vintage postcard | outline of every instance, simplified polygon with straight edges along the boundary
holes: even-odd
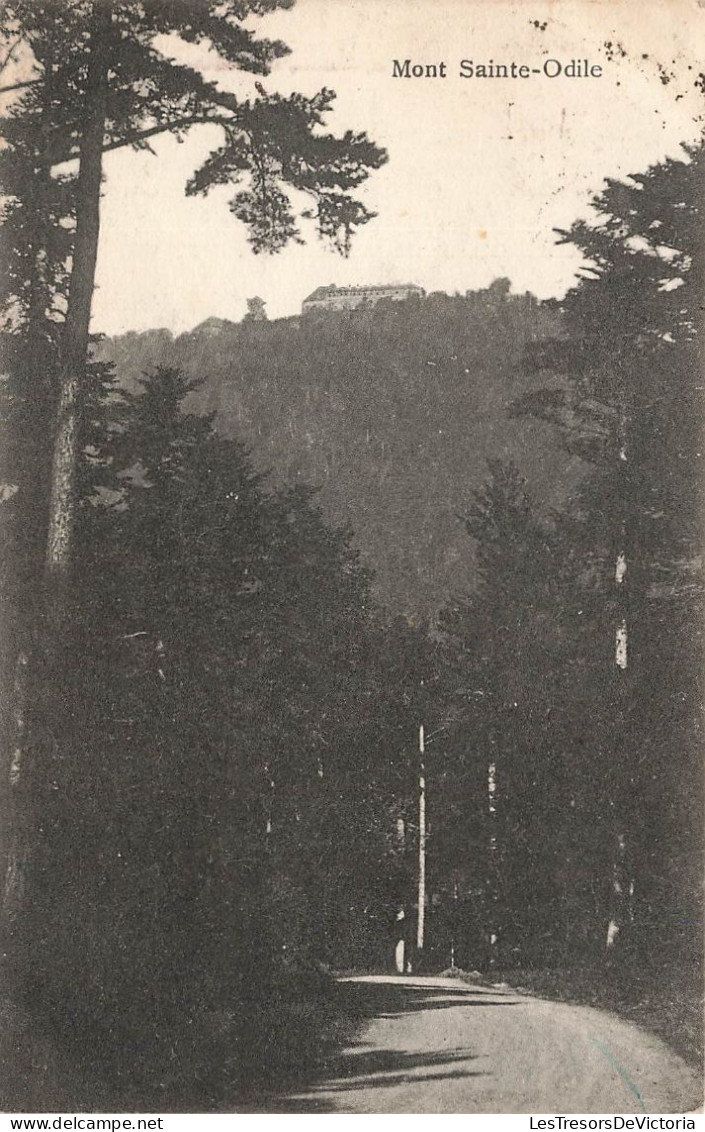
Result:
[[[181,1114],[526,1114],[547,1129],[574,1113],[604,1119],[581,1127],[693,1128],[702,1099],[702,662],[705,7],[697,0],[39,0],[5,0],[0,11],[2,175],[0,545],[2,728],[0,804],[0,1107],[4,1113],[145,1113],[141,1127],[168,1128]]]

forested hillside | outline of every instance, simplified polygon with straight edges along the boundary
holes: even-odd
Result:
[[[66,1111],[247,1111],[300,1081],[350,1039],[337,1007],[336,974],[346,970],[484,976],[618,1009],[654,1028],[702,1064],[703,477],[703,145],[606,186],[559,240],[578,250],[584,269],[563,300],[541,303],[499,278],[486,290],[276,321],[211,319],[176,340],[165,330],[89,342],[105,152],[204,120],[223,129],[222,144],[186,184],[191,195],[231,181],[231,209],[257,251],[277,252],[298,236],[296,202],[313,196],[319,233],[345,253],[356,228],[372,219],[356,191],[387,157],[364,133],[322,133],[334,92],[242,101],[157,52],[164,37],[211,44],[226,68],[264,74],[286,48],[241,26],[290,0],[174,4],[156,0],[83,0],[77,5],[10,4],[0,39],[24,45],[36,69],[0,125],[7,259],[0,281],[4,366],[0,387],[0,1010],[0,1108],[51,1112],[62,1106],[26,1088],[49,1062],[66,1081]],[[467,1048],[478,1066],[483,1010]],[[554,1043],[528,1024],[521,1045]],[[584,1047],[573,1045],[565,1062],[580,1067]]]
[[[277,321],[224,324],[214,333],[207,327],[175,339],[166,331],[132,333],[100,343],[97,357],[115,361],[119,381],[130,388],[155,364],[173,365],[204,382],[188,403],[193,409],[216,412],[215,427],[221,435],[240,438],[251,450],[255,466],[283,486],[305,482],[320,489],[320,503],[329,520],[350,525],[365,564],[374,570],[376,594],[393,610],[420,620],[432,618],[449,597],[475,587],[475,558],[459,518],[486,475],[486,459],[498,456],[513,460],[525,476],[542,510],[563,502],[580,477],[581,460],[566,453],[552,425],[536,420],[516,420],[507,412],[512,401],[547,379],[534,372],[528,377],[521,361],[530,342],[561,332],[557,304],[540,304],[532,295],[512,296],[507,280],[499,280],[489,289],[460,296],[433,295],[423,302],[385,303],[361,311],[324,313]]]

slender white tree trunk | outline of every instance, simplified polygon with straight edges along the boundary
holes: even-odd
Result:
[[[488,766],[488,778],[487,782],[488,798],[488,811],[490,822],[489,848],[490,904],[488,931],[488,938],[491,964],[495,963],[496,948],[498,937],[498,930],[496,922],[497,887],[496,888],[497,871],[496,801],[496,765],[493,760]]]
[[[420,758],[419,781],[419,820],[418,873],[418,906],[417,929],[417,952],[423,952],[425,937],[426,874],[426,784],[424,760],[424,729],[423,724],[419,729],[419,750]]]
[[[394,963],[396,972],[400,974],[404,973],[406,969],[406,933],[405,929],[406,911],[402,905],[396,912],[397,937],[395,945]],[[403,817],[398,817],[396,825],[396,839],[398,851],[403,854],[406,847],[406,823]]]
[[[631,625],[630,621],[629,528],[627,509],[631,502],[628,491],[628,433],[629,421],[623,393],[619,412],[618,461],[618,481],[621,498],[622,516],[619,526],[619,539],[616,551],[614,582],[616,593],[616,619],[614,653],[615,702],[617,735],[614,756],[617,761],[628,742],[626,726],[626,707]],[[629,873],[629,850],[623,818],[619,811],[621,788],[617,787],[609,803],[614,813],[614,827],[612,858],[612,872],[610,880],[610,914],[605,943],[606,951],[615,948],[625,921],[631,917],[631,903],[635,884]]]

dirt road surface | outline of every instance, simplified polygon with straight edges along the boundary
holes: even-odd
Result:
[[[508,988],[472,987],[453,979],[416,977],[368,976],[344,980],[346,993],[365,1021],[351,1044],[328,1063],[314,1085],[286,1097],[285,1111],[343,1113],[523,1113],[680,1114],[697,1109],[702,1101],[702,1085],[696,1073],[656,1037],[593,1008],[549,1002],[514,993]]]

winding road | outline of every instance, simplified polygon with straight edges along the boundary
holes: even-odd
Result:
[[[327,1065],[314,1084],[285,1098],[285,1112],[421,1114],[526,1113],[678,1114],[695,1110],[702,1102],[702,1086],[697,1074],[659,1039],[599,1010],[531,998],[501,987],[470,986],[449,978],[368,976],[342,980],[352,1003],[367,1020],[352,1043]]]

